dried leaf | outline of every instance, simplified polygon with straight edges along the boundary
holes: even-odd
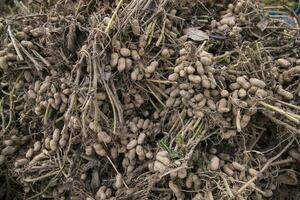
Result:
[[[297,177],[294,171],[288,171],[288,172],[281,174],[277,177],[277,181],[279,184],[292,185],[297,185]]]
[[[256,26],[257,26],[263,33],[264,29],[265,31],[269,23],[269,20],[267,18],[263,18],[260,22],[258,22]]]
[[[208,40],[209,38],[208,34],[201,30],[199,30],[196,28],[188,28],[184,30],[185,35],[189,36],[187,37],[195,41],[199,41]]]

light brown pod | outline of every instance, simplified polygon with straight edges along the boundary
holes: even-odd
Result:
[[[201,194],[201,193],[197,193],[192,199],[193,200],[202,200],[206,198]]]
[[[37,80],[36,82],[35,80],[34,87],[34,91],[37,93],[39,90],[41,83],[41,81]]]
[[[207,98],[204,97],[201,101],[197,103],[197,105],[199,109],[203,108],[206,104]]]
[[[255,86],[263,89],[264,88],[266,87],[266,83],[262,80],[254,78],[250,78],[249,83],[250,81],[251,86]]]
[[[161,51],[161,56],[164,58],[170,58],[171,55],[170,54],[169,49],[165,48]]]
[[[207,77],[206,75],[203,75],[201,76],[202,82],[201,81],[202,87],[207,89],[211,88],[211,83]]]
[[[198,94],[194,96],[195,101],[199,102],[200,101],[204,98],[204,95],[201,93]]]
[[[118,71],[121,72],[125,70],[126,66],[126,59],[121,57],[122,58],[119,58],[117,66]]]
[[[120,51],[121,56],[126,57],[127,57],[131,56],[131,52],[130,49],[126,48],[121,48]]]
[[[35,46],[34,45],[31,41],[27,41],[23,40],[21,41],[21,45],[29,49],[34,49]]]
[[[210,88],[212,89],[216,89],[217,87],[217,83],[212,72],[209,71],[208,73],[208,77],[210,82]]]
[[[0,155],[0,166],[4,164],[5,162],[5,156],[1,154]]]
[[[139,157],[142,156],[140,157],[145,157],[145,153],[144,149],[141,145],[137,145],[136,148],[136,153]]]
[[[219,153],[218,156],[219,157],[223,160],[228,161],[232,160],[231,159],[230,155],[225,153]]]
[[[153,157],[153,153],[150,151],[148,151],[145,156],[147,157],[145,158],[152,159]]]
[[[282,86],[279,86],[277,89],[277,94],[281,95],[282,96],[288,100],[292,100],[294,97],[294,95],[290,92],[283,89]]]
[[[222,90],[220,94],[221,94],[222,97],[228,97],[229,95],[229,94],[228,90]]]
[[[109,143],[113,140],[112,139],[110,135],[108,135],[105,131],[101,131],[97,134],[98,140],[99,142],[103,142],[108,144]]]
[[[196,61],[195,64],[197,72],[199,75],[204,75],[205,72],[202,64],[200,61]]]
[[[211,99],[208,99],[206,103],[209,108],[213,111],[215,111],[217,107],[216,106],[215,102]]]
[[[144,120],[144,121],[142,129],[147,130],[149,128],[151,128],[151,124],[152,122],[148,119]],[[141,133],[141,135],[142,135],[142,134]]]
[[[210,159],[210,163],[209,166],[210,170],[215,171],[219,169],[220,165],[220,160],[217,156],[213,156],[211,160]]]
[[[233,26],[236,24],[236,20],[235,16],[231,16],[233,17],[228,17],[227,20],[227,25],[232,27]]]
[[[107,155],[106,152],[101,144],[97,143],[93,144],[93,147],[97,155],[102,156],[103,157]]]
[[[136,50],[132,50],[131,52],[131,56],[134,61],[140,60],[140,56],[138,52]]]
[[[248,172],[251,176],[257,176],[258,172],[258,171],[252,168],[250,168],[249,167]]]
[[[182,70],[184,70],[184,65],[182,63],[174,67],[174,72],[177,73],[178,73]]]
[[[169,97],[166,102],[166,106],[168,107],[172,107],[173,106],[176,99],[172,97]]]
[[[152,61],[154,62],[151,62],[149,66],[146,67],[145,72],[151,74],[155,72],[157,67],[158,67],[159,63],[156,61]]]
[[[138,128],[136,125],[137,124],[133,122],[129,122],[129,127],[131,131],[131,132],[136,133],[137,133],[139,129]]]
[[[196,71],[194,67],[190,66],[186,67],[184,69],[187,73],[188,74],[192,74]]]
[[[247,91],[243,88],[242,88],[238,90],[238,96],[241,98],[243,98],[247,96]]]
[[[194,111],[194,116],[200,119],[201,119],[205,116],[203,112],[201,111]]]
[[[255,86],[251,86],[249,90],[247,91],[251,94],[255,94],[256,92],[259,88]]]
[[[227,99],[226,98],[222,98],[222,100],[221,98],[218,104],[218,109],[216,110],[220,113],[225,113],[230,111],[230,110],[227,106]]]
[[[25,71],[24,73],[24,77],[27,82],[31,82],[32,80],[32,73],[31,75],[30,71]],[[0,65],[1,66],[1,63]],[[1,68],[2,67],[0,67],[0,68]]]
[[[29,163],[29,160],[25,158],[20,159],[16,160],[16,163],[15,161],[14,165],[16,168],[21,167]]]
[[[40,27],[30,30],[31,35],[34,37],[39,37],[43,36],[45,32],[45,28],[41,27]]]
[[[13,52],[14,50],[14,46],[12,42],[8,43],[7,46],[8,52]]]
[[[116,179],[114,184],[117,189],[121,188],[123,185],[123,179],[122,175],[118,173],[119,174],[117,174],[115,179]]]
[[[64,113],[67,109],[67,104],[63,103],[60,105],[59,112]]]
[[[167,158],[169,154],[167,151],[159,151],[156,155],[156,159],[159,160],[159,159],[164,157]],[[170,164],[169,160],[167,163],[166,161],[166,165]]]
[[[113,146],[110,150],[110,155],[112,159],[117,159],[118,157],[118,149],[114,147]]]
[[[213,63],[211,58],[207,57],[201,57],[200,59],[201,63],[205,66],[209,66],[213,64],[211,63]]]
[[[291,66],[291,64],[287,59],[281,58],[276,61],[279,66],[283,68],[287,68]]]
[[[51,141],[50,139],[50,148],[52,151],[56,151],[58,147],[58,142],[52,139]]]
[[[230,27],[226,24],[218,26],[218,30],[222,32],[228,30],[229,28]]]
[[[168,157],[160,156],[156,155],[156,160],[162,163],[167,166],[169,166],[171,162]]]
[[[168,77],[168,80],[171,81],[177,81],[179,77],[179,74],[177,73],[172,73],[174,74],[170,74]]]
[[[234,10],[234,11],[236,14],[240,13],[243,7],[243,2],[238,2],[235,7]]]
[[[27,158],[32,158],[32,157],[34,153],[34,152],[33,148],[29,148],[26,153],[25,156]]]
[[[49,87],[50,86],[50,82],[48,81],[46,81],[42,83],[38,91],[38,94],[43,94],[45,91],[46,93],[46,91]]]
[[[248,90],[251,86],[251,84],[247,81],[245,77],[241,76],[239,78],[238,76],[236,80],[237,82],[237,83],[241,85],[244,89]]]
[[[121,49],[121,45],[120,41],[116,39],[116,37],[112,38],[112,45],[113,49],[117,51]]]
[[[186,180],[185,185],[188,189],[191,189],[193,185],[193,176],[194,174],[193,173],[189,173],[189,174]]]
[[[178,169],[177,174],[178,178],[183,179],[185,179],[187,176],[187,172],[186,168],[183,168],[179,170]]]
[[[181,190],[178,185],[176,185],[173,181],[169,181],[169,187],[175,195],[177,199],[184,199],[184,195],[181,191]]]
[[[139,48],[145,48],[147,44],[146,37],[145,35],[141,35],[139,38],[139,46],[138,44]]]
[[[10,140],[5,140],[1,143],[3,143],[3,145],[8,146],[12,146],[14,142],[13,140],[9,139]]]
[[[29,165],[33,165],[37,163],[39,161],[43,160],[47,158],[47,155],[43,152],[39,154],[33,157],[33,158],[29,163]]]
[[[189,83],[183,83],[179,84],[179,89],[186,90],[192,89],[193,87],[193,85]]]
[[[141,133],[138,138],[137,141],[138,144],[143,144],[145,140],[146,136],[146,134],[145,133]]]
[[[126,58],[125,63],[126,65],[126,69],[129,70],[132,68],[133,62],[130,58]]]
[[[264,197],[265,197],[269,198],[273,196],[273,191],[269,189],[268,189],[264,191]]]
[[[61,93],[60,92],[60,96],[63,103],[66,104],[68,103],[68,98],[65,94]]]
[[[300,153],[298,152],[294,149],[290,150],[288,153],[291,157],[299,162],[300,162]]]
[[[105,193],[106,187],[105,186],[101,186],[97,192],[96,195],[96,199],[103,200],[107,198],[106,194]]]
[[[85,149],[85,154],[88,156],[92,156],[93,154],[93,150],[92,146],[88,145],[90,146],[86,146]]]
[[[131,28],[134,35],[139,36],[140,34],[140,28],[139,21],[136,19],[135,19],[131,21]]]
[[[234,171],[230,169],[231,168],[227,165],[229,164],[225,164],[223,168],[223,171],[229,176],[233,176],[234,175]]]
[[[221,138],[224,139],[228,139],[235,136],[236,134],[236,130],[229,130],[221,134]]]
[[[215,90],[211,90],[211,95],[214,97],[218,97],[220,95],[219,91],[214,89]]]
[[[46,149],[50,149],[50,142],[51,138],[50,137],[46,137],[44,143]]]
[[[240,164],[239,163],[234,161],[233,163],[232,161],[232,164],[233,168],[241,172],[246,170],[245,166]]]
[[[191,98],[191,95],[188,91],[184,90],[180,90],[180,94],[182,98],[189,99]]]
[[[190,74],[189,76],[188,74],[188,78],[192,83],[197,84],[201,83],[201,77],[197,75]]]
[[[92,173],[91,182],[90,184],[92,189],[95,189],[99,187],[100,183],[99,172],[95,169],[93,169]]]
[[[260,98],[264,98],[268,96],[268,92],[263,89],[257,89],[255,93],[255,96]]]
[[[103,23],[107,26],[111,20],[112,19],[108,17],[104,17],[103,19]]]
[[[59,106],[62,100],[61,101],[60,93],[56,92],[58,93],[54,93],[53,98],[54,96],[54,104],[57,106]]]
[[[0,32],[2,32],[5,26],[4,24],[0,22]]]
[[[231,83],[229,86],[230,90],[235,91],[233,90],[238,90],[242,87],[241,86],[240,84],[236,82],[237,83]]]
[[[95,97],[96,97],[97,100],[102,101],[106,100],[107,96],[105,92],[98,92]]]
[[[131,73],[131,79],[132,81],[136,81],[138,78],[139,73],[140,73],[138,68],[135,68]]]
[[[34,149],[34,152],[40,151],[41,147],[41,142],[40,141],[36,141],[34,144],[33,151]]]
[[[251,119],[251,115],[246,114],[244,115],[243,115],[240,122],[241,128],[245,128],[249,123]]]
[[[126,148],[129,150],[133,149],[134,148],[135,148],[138,143],[137,144],[137,140],[133,139],[135,140],[131,140],[127,145]]]
[[[60,139],[58,143],[61,148],[67,147],[65,146],[68,144],[68,140],[63,137],[61,138]],[[62,135],[65,136],[65,135],[66,134]]]
[[[5,55],[5,59],[8,61],[17,61],[18,59],[17,55],[16,55],[12,53],[7,53],[9,54]]]
[[[116,67],[118,65],[119,55],[118,53],[112,53],[111,55],[111,59],[110,63],[111,67]]]
[[[67,89],[63,89],[62,93],[65,95],[67,95],[67,96],[71,94],[72,92],[73,91],[69,88],[65,88]],[[62,99],[63,99],[63,98],[61,95]]]
[[[36,105],[38,106],[35,106],[34,111],[36,115],[41,115],[42,113],[42,109],[40,105]]]
[[[184,69],[180,71],[179,74],[180,77],[185,77],[187,74],[185,70]]]
[[[122,166],[124,169],[128,167],[130,163],[130,161],[128,157],[125,157],[122,161]],[[125,156],[126,156],[126,155],[125,154]]]

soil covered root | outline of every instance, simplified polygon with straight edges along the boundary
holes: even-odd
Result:
[[[289,192],[300,188],[299,179],[300,148],[299,143],[300,109],[299,105],[300,89],[299,76],[300,72],[299,45],[299,21],[287,6],[273,8],[286,12],[295,23],[292,25],[266,15],[270,9],[253,0],[221,1],[141,1],[70,1],[66,0],[20,4],[15,15],[0,18],[0,132],[1,198],[32,199],[84,199],[88,200],[125,199],[277,199],[288,199],[299,196],[299,192]]]

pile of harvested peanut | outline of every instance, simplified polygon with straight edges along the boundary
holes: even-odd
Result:
[[[177,2],[168,0],[140,1],[101,1],[64,0],[55,2],[50,1],[39,4],[28,2],[17,14],[0,19],[0,120],[1,124],[0,163],[0,198],[35,199],[83,199],[87,200],[124,199],[191,199],[195,200],[232,199],[290,199],[291,192],[300,188],[300,147],[299,143],[300,111],[300,42],[299,19],[293,18],[297,25],[290,25],[266,15],[268,10],[254,0],[217,0],[209,1],[185,0]],[[300,193],[292,192],[293,197],[300,198]]]

